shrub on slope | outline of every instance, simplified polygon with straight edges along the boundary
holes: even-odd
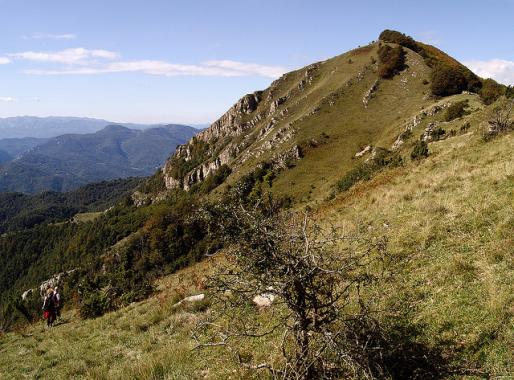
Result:
[[[382,45],[378,51],[379,58],[378,75],[383,78],[391,78],[395,75],[402,71],[405,67],[405,52],[401,46],[391,47],[387,45]]]

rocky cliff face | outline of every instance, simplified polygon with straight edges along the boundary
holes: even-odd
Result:
[[[182,188],[187,191],[196,183],[200,182],[224,165],[235,167],[251,158],[257,158],[274,150],[274,156],[266,159],[280,167],[286,166],[285,161],[290,163],[301,158],[301,149],[291,142],[296,133],[295,123],[307,116],[302,113],[290,115],[290,108],[297,108],[306,100],[306,96],[317,77],[322,62],[310,65],[302,69],[289,73],[274,81],[268,89],[245,95],[214,123],[188,143],[177,148],[175,155],[168,160],[162,169],[166,189]],[[208,147],[199,154],[197,147],[202,144]]]
[[[294,92],[299,92],[312,83],[314,70],[317,66],[311,64],[305,71],[293,88],[285,92],[282,85],[289,77],[294,75],[288,74],[277,80],[266,91],[258,91],[244,96],[206,130],[200,133],[188,143],[178,147],[175,154],[167,161],[162,169],[166,189],[182,188],[187,191],[195,184],[200,182],[224,165],[235,166],[251,157],[257,157],[264,152],[277,147],[293,137],[294,131],[291,124],[276,128],[277,124],[289,113],[286,105],[288,98],[292,97]],[[271,162],[276,162],[278,166],[285,166],[284,162],[301,158],[300,148],[296,146],[278,154]],[[249,152],[248,148],[254,144],[263,142],[258,150]],[[196,147],[201,144],[208,147],[198,155]],[[184,174],[183,168],[189,169]]]
[[[240,150],[241,145],[233,144],[231,140],[248,132],[260,119],[259,115],[247,122],[248,115],[253,115],[262,99],[262,91],[246,95],[235,104],[222,116],[207,129],[196,136],[195,140],[188,143],[177,148],[175,155],[171,159],[167,161],[162,170],[166,187],[168,189],[183,187],[186,191],[194,184],[202,181],[209,175],[230,162],[232,156]],[[194,168],[181,178],[173,175],[174,169],[178,162],[189,162],[195,159],[200,161],[199,165]],[[203,142],[209,145],[209,149],[203,153],[203,157],[194,157],[193,144],[199,141]]]

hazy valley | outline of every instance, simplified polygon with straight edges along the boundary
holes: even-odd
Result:
[[[117,125],[111,125],[91,134],[68,134],[46,139],[29,138],[0,140],[0,153],[3,149],[5,158],[0,168],[0,192],[18,192],[31,193],[43,191],[68,191],[88,183],[119,178],[147,176],[155,172],[177,146],[186,142],[199,131],[191,127],[179,125],[169,125],[140,130],[135,130]]]

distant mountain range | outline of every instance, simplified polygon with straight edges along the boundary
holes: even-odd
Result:
[[[199,131],[195,128],[182,125],[167,125],[142,130],[132,129],[119,125],[110,125],[95,133],[83,134],[68,134],[46,139],[29,138],[0,140],[0,162],[4,162],[0,168],[0,192],[12,191],[30,193],[48,190],[59,191],[68,191],[88,183],[119,178],[147,176],[153,173],[174,151],[177,145],[183,144]]]
[[[76,117],[60,117],[54,116],[46,117],[24,116],[18,116],[16,117],[0,118],[0,139],[11,138],[22,138],[26,137],[45,138],[55,137],[63,134],[78,133],[94,133],[109,125],[115,124],[124,126],[133,129],[145,129],[160,126],[165,124],[145,124],[123,123],[117,123],[101,119]],[[192,125],[197,128],[204,128],[208,125]]]

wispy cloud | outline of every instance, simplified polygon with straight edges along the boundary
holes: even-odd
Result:
[[[138,72],[153,75],[170,76],[213,76],[230,77],[253,76],[260,76],[275,79],[287,71],[286,67],[264,65],[238,62],[234,61],[211,61],[197,65],[169,63],[169,62],[153,60],[142,60],[138,61],[123,61],[110,63],[101,65],[66,68],[51,70],[43,70],[37,69],[25,70],[24,73],[35,75],[89,75],[110,73],[133,72]],[[225,62],[232,62],[227,66]]]
[[[4,102],[9,103],[14,102],[16,99],[12,97],[8,96],[9,97],[0,97],[0,102]]]
[[[514,85],[514,61],[498,59],[484,61],[482,60],[470,60],[463,63],[468,67],[474,72],[481,77],[486,78],[491,78],[501,83],[512,85]]]
[[[38,62],[49,62],[67,64],[89,64],[91,60],[96,58],[107,59],[114,59],[120,56],[118,53],[106,50],[98,49],[91,50],[83,48],[72,48],[54,52],[40,52],[30,51],[8,54],[8,56],[14,59],[19,59]]]
[[[68,33],[63,34],[41,33],[33,33],[35,34],[21,36],[21,38],[26,39],[44,39],[63,40],[71,40],[77,38],[76,34]]]
[[[4,57],[0,57],[0,64],[6,64],[11,63],[11,60],[8,58]]]
[[[119,60],[120,55],[115,52],[99,49],[74,48],[55,52],[42,52],[30,51],[8,54],[13,60],[24,60],[39,63],[57,63],[65,66],[50,68],[46,67],[26,69],[23,73],[34,75],[87,75],[128,72],[137,72],[151,75],[172,76],[220,76],[224,77],[257,76],[272,78],[277,78],[288,70],[284,67],[280,66],[241,62],[229,60],[213,60],[197,64],[188,64],[176,63],[159,60]]]

